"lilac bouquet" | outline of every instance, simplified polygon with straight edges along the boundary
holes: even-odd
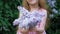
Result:
[[[34,11],[31,13],[23,7],[19,6],[17,7],[20,12],[22,15],[22,16],[17,19],[15,19],[15,22],[14,20],[13,25],[18,25],[20,29],[21,28],[22,29],[23,28],[27,29],[35,27],[37,24],[38,23],[42,22],[41,21],[41,17],[39,16],[41,16],[39,12],[35,11]]]

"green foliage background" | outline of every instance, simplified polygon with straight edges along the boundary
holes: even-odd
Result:
[[[22,0],[0,0],[0,34],[16,34],[16,29],[12,24],[13,21],[17,18],[18,18],[18,12],[20,11],[17,10],[17,6],[22,4]],[[54,14],[53,15],[52,19],[51,17],[49,17],[50,19],[50,25],[48,29],[46,30],[47,34],[60,34],[60,27],[59,29],[60,23],[59,24],[60,20],[60,0],[56,0],[55,7],[55,9],[59,12],[56,14],[51,11],[50,14]],[[52,9],[52,8],[51,7],[51,9]]]

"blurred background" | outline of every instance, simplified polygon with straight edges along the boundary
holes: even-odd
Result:
[[[17,6],[22,5],[22,0],[0,0],[0,34],[16,34],[16,27],[14,27],[12,22],[17,18],[18,18],[18,12],[20,11],[17,10]],[[46,0],[47,6],[49,9],[49,16],[48,14],[49,21],[48,24],[49,22],[48,28],[46,30],[47,34],[60,34],[60,0]]]

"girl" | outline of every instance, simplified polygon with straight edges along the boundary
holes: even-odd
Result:
[[[29,10],[30,13],[34,11],[37,11],[41,13],[41,15],[44,14],[44,15],[41,20],[41,23],[39,23],[36,25],[37,26],[29,30],[21,29],[18,28],[17,33],[15,34],[46,34],[45,29],[46,22],[47,16],[47,11],[45,5],[46,7],[45,0],[22,0],[23,2],[22,1],[23,7],[28,10]],[[19,13],[19,17],[23,14]]]

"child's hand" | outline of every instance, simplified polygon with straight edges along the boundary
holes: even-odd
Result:
[[[27,33],[28,31],[28,29],[24,29],[24,28],[20,30],[22,34],[23,33]]]
[[[18,28],[17,33],[18,34],[27,34],[28,31],[27,30],[23,28],[23,29]]]

